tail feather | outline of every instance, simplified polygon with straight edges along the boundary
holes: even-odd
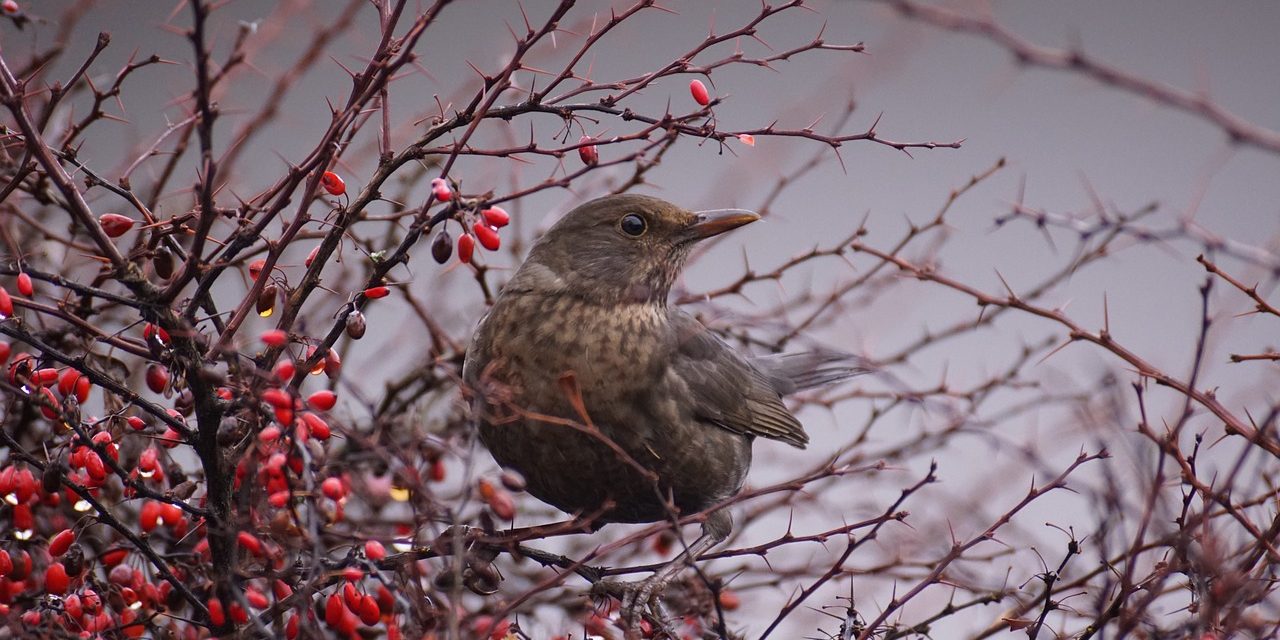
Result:
[[[836,351],[819,350],[812,351],[753,357],[750,362],[769,380],[772,387],[780,394],[784,395],[837,382],[878,370],[869,361],[858,356]]]

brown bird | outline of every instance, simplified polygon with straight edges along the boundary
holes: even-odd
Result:
[[[819,352],[751,357],[738,353],[689,314],[668,304],[669,292],[695,243],[760,219],[756,213],[738,209],[692,212],[656,198],[631,194],[602,197],[575,208],[541,237],[479,324],[466,355],[463,378],[474,394],[473,410],[481,438],[499,464],[522,472],[532,495],[564,511],[594,517],[594,523],[656,521],[703,511],[738,493],[750,466],[753,440],[760,436],[804,448],[809,438],[781,399],[785,394],[867,372],[863,361],[843,353]],[[704,519],[703,536],[685,551],[693,559],[729,534],[733,525],[727,510],[718,510]],[[658,575],[658,594],[677,566]]]

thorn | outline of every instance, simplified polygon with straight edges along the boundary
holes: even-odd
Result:
[[[999,271],[1000,270],[996,270],[996,274],[1002,283],[1008,293],[1010,301],[1016,301],[1019,299],[1010,286]]]

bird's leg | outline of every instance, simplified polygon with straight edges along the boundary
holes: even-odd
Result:
[[[635,617],[635,605],[648,608],[650,613],[664,622],[670,618],[660,598],[667,587],[687,565],[692,566],[699,556],[721,541],[705,532],[679,555],[648,578],[636,584],[630,608],[625,600],[622,606],[623,616]]]
[[[709,515],[703,526],[702,535],[689,545],[677,556],[648,578],[640,582],[607,584],[603,582],[596,584],[604,592],[619,598],[623,619],[627,621],[628,633],[638,631],[641,618],[646,618],[666,629],[671,616],[661,597],[668,586],[687,565],[692,566],[701,555],[728,537],[733,526],[728,511],[718,511]]]

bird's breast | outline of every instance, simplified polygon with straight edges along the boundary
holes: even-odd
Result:
[[[645,380],[661,375],[667,347],[665,309],[652,304],[631,304],[608,307],[572,297],[543,298],[527,296],[502,309],[496,309],[486,321],[491,358],[500,361],[513,379],[526,387],[560,386],[564,377],[569,374],[584,396],[606,402],[611,399],[605,396],[631,393],[646,386]]]

